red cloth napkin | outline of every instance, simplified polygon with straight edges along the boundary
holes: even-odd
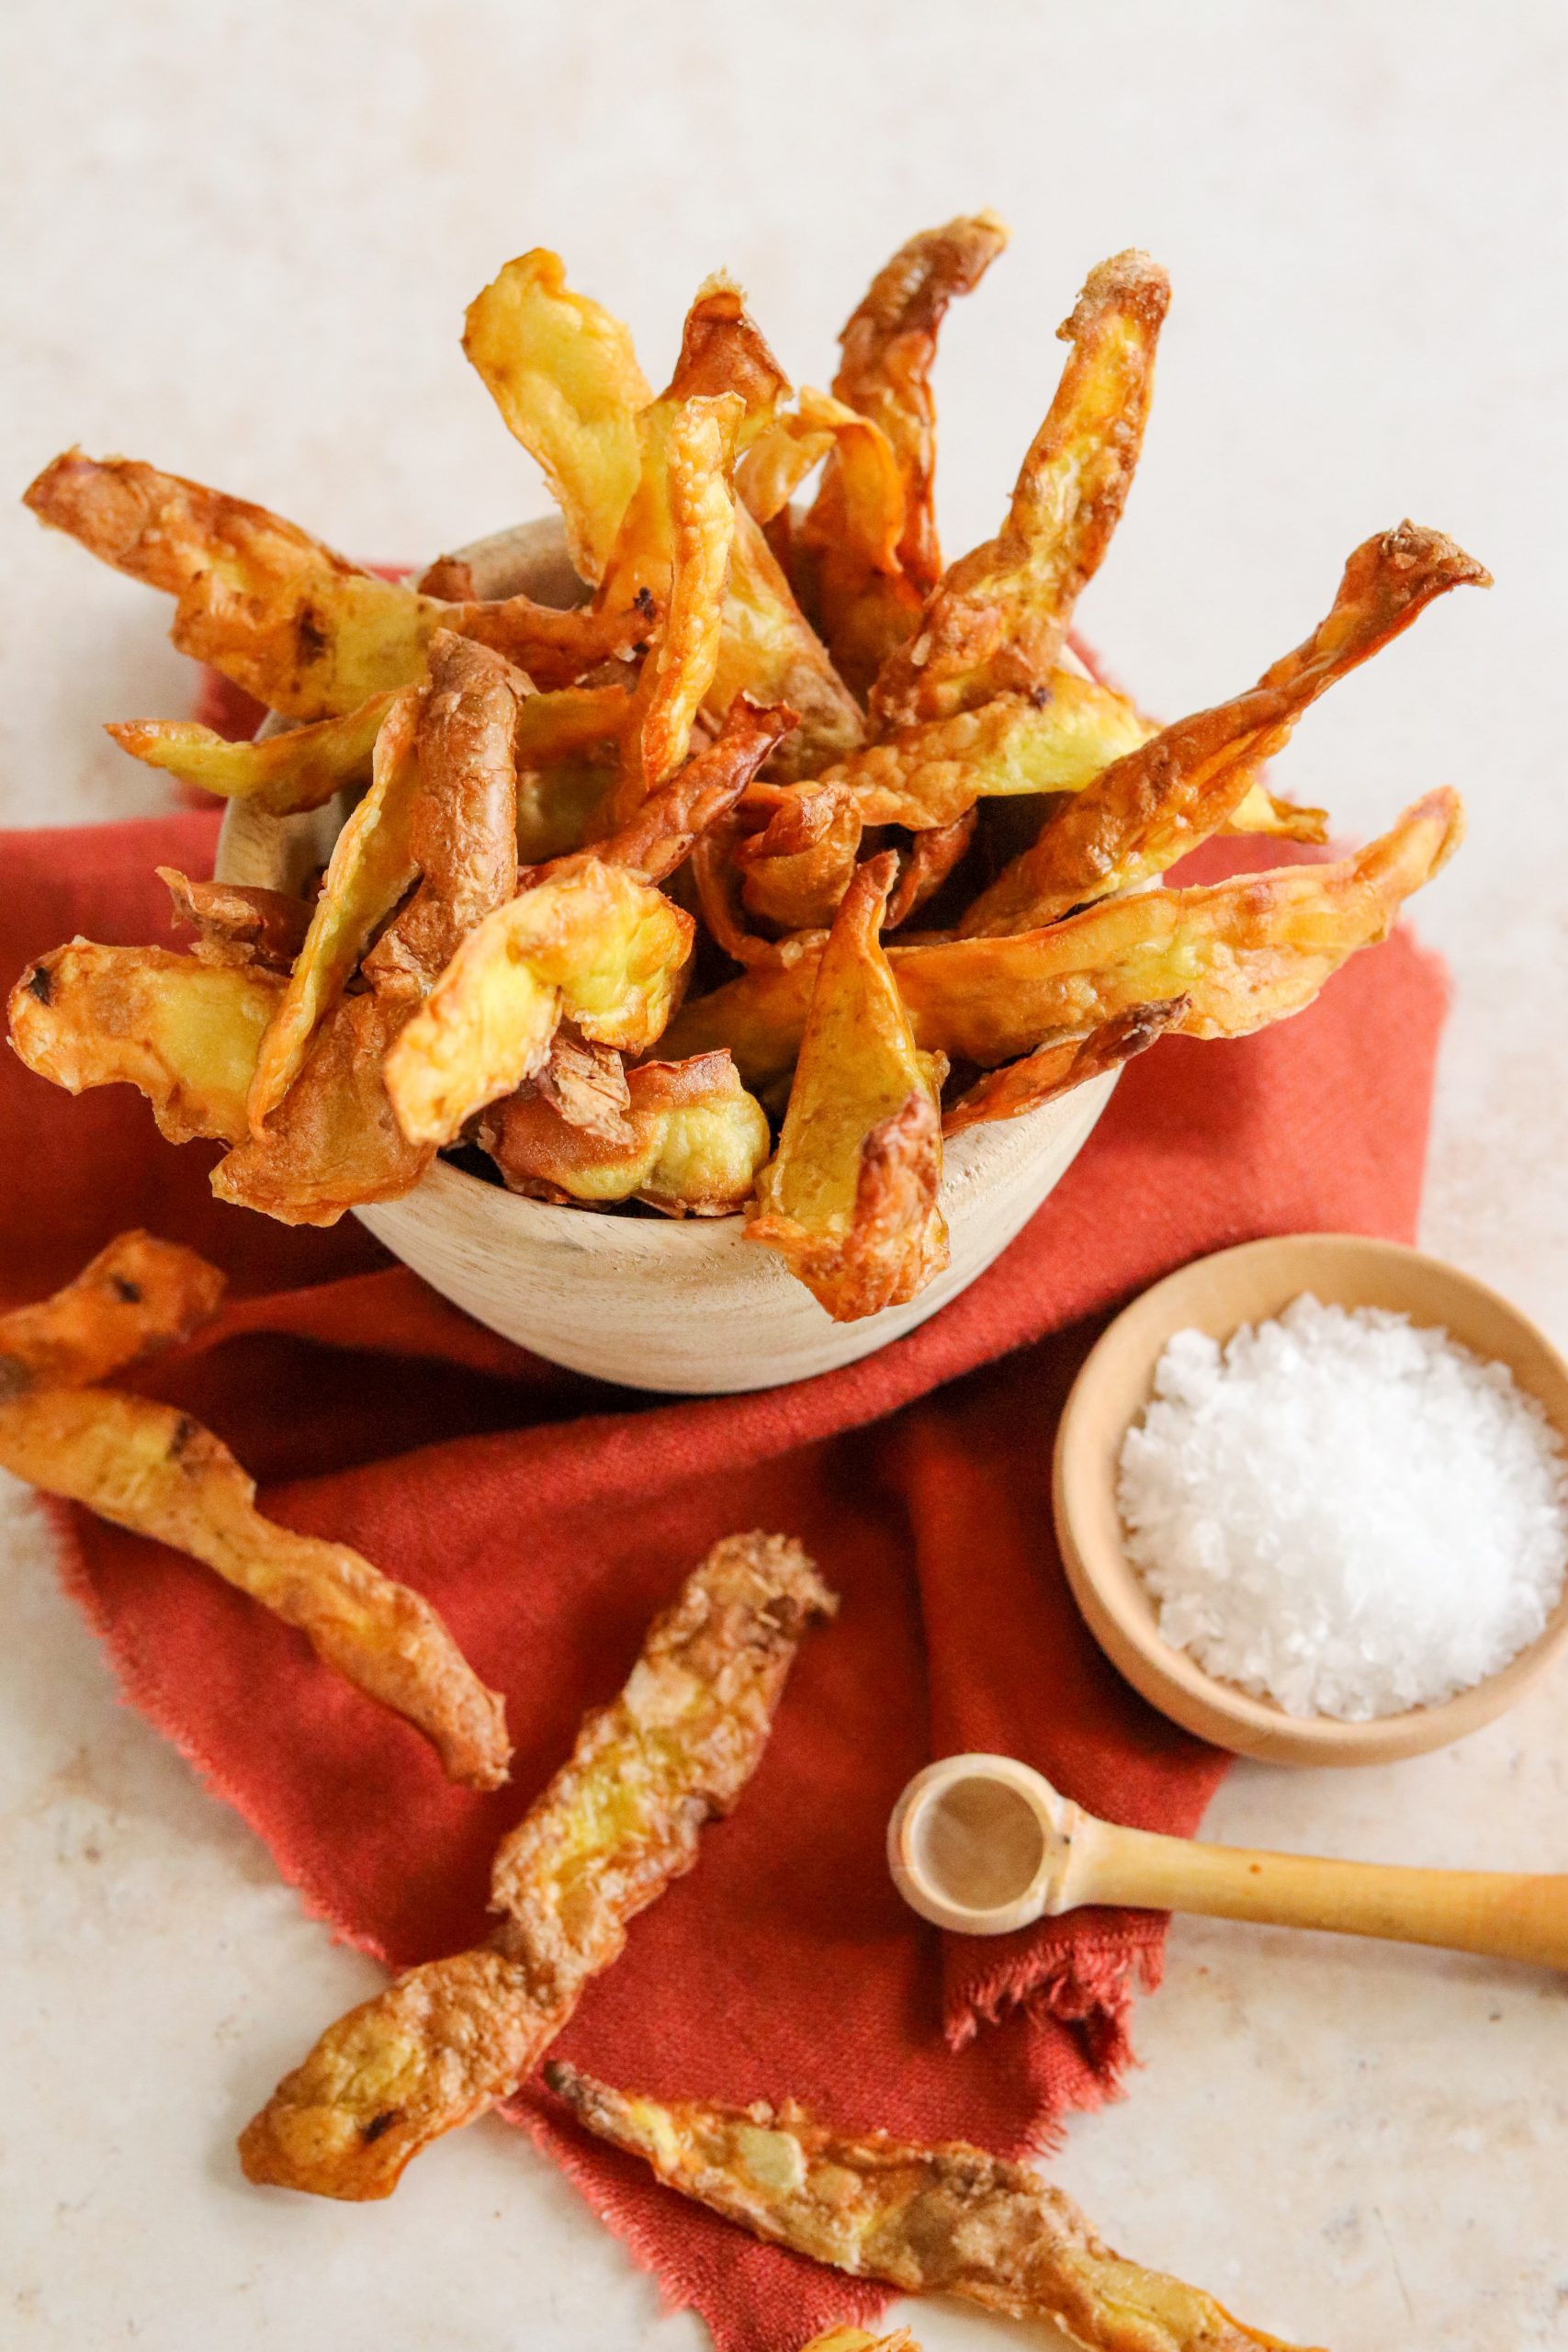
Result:
[[[1049,1471],[1054,1417],[1099,1318],[1132,1292],[1196,1253],[1275,1230],[1340,1227],[1408,1239],[1414,1228],[1444,985],[1439,967],[1404,934],[1353,963],[1307,1014],[1240,1044],[1165,1043],[1132,1067],[1084,1153],[1022,1236],[971,1289],[913,1335],[840,1374],[736,1400],[658,1401],[566,1374],[482,1331],[389,1261],[350,1218],[332,1233],[293,1232],[210,1199],[209,1147],[168,1148],[128,1088],[71,1100],[0,1055],[0,1291],[9,1304],[50,1290],[117,1230],[138,1224],[197,1246],[230,1272],[236,1296],[213,1334],[148,1374],[147,1386],[207,1419],[264,1480],[265,1509],[299,1527],[346,1540],[436,1601],[483,1678],[504,1690],[516,1753],[511,1786],[486,1798],[450,1788],[419,1739],[315,1663],[299,1638],[186,1558],[62,1510],[67,1581],[105,1641],[125,1691],[255,1828],[311,1910],[359,1947],[398,1966],[481,1938],[491,1850],[568,1750],[581,1712],[620,1686],[649,1620],[716,1535],[752,1525],[798,1533],[844,1598],[840,1621],[806,1644],[766,1758],[732,1821],[705,1834],[699,1867],[634,1926],[624,1959],[589,1990],[561,2051],[617,2084],[740,2099],[793,2095],[843,2121],[1018,2151],[1044,2144],[1065,2111],[1102,2098],[1127,2061],[1130,1993],[1156,1980],[1164,1922],[1149,1915],[1092,1913],[993,1942],[939,1938],[903,1908],[883,1866],[883,1827],[899,1785],[931,1756],[974,1747],[1018,1753],[1092,1809],[1141,1826],[1190,1833],[1220,1776],[1221,1759],[1150,1713],[1100,1658],[1067,1598],[1051,1532]],[[780,2352],[879,2298],[682,2205],[628,2160],[584,2140],[535,2086],[511,2109],[680,2302],[696,2305],[724,2352]],[[195,811],[151,822],[4,838],[0,979],[73,933],[123,942],[164,937],[168,921],[155,862],[209,872],[216,819]],[[272,2086],[260,2072],[246,2086],[247,2112]]]

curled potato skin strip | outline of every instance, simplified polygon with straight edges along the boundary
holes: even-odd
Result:
[[[420,707],[415,758],[417,775],[410,808],[408,854],[420,876],[418,888],[365,960],[366,976],[378,990],[418,1001],[436,980],[468,932],[514,894],[518,874],[516,784],[513,737],[519,702],[529,698],[528,684],[495,651],[445,631],[431,643],[431,683]]]
[[[731,707],[715,741],[686,761],[666,783],[642,801],[626,821],[590,846],[560,855],[519,876],[523,887],[580,870],[592,862],[632,868],[654,884],[664,880],[681,865],[695,845],[734,806],[772,751],[795,725],[795,713],[781,706],[760,709],[741,695]]]
[[[250,1130],[258,1139],[302,1069],[323,1023],[329,1020],[376,927],[398,904],[417,876],[412,831],[421,782],[414,756],[422,707],[418,690],[410,690],[394,700],[376,741],[372,786],[346,821],[333,847],[303,944],[258,1055],[247,1106]]]
[[[989,1068],[1034,1051],[1043,1039],[1082,1032],[1134,1007],[1188,996],[1178,1034],[1209,1038],[1244,1035],[1303,1009],[1348,956],[1388,936],[1404,900],[1438,873],[1464,835],[1463,804],[1459,794],[1444,786],[1411,805],[1388,832],[1345,860],[1245,876],[1206,888],[1154,890],[1101,903],[1047,929],[1003,936],[891,946],[887,956],[920,1046]],[[751,971],[681,1010],[662,1042],[672,1058],[728,1046],[746,1084],[760,1086],[788,1069],[799,1048],[820,949],[813,944],[794,965]]]
[[[596,662],[629,650],[643,629],[636,611],[557,611],[519,596],[493,603],[451,604],[365,571],[296,526],[261,507],[131,459],[93,460],[75,448],[52,460],[25,493],[25,502],[46,526],[64,530],[111,567],[177,598],[171,639],[179,650],[209,663],[276,711],[310,723],[354,713],[377,695],[423,680],[429,640],[438,628],[451,628],[497,647],[543,686],[566,686]]]
[[[515,2089],[567,2020],[590,1980],[620,1956],[630,1920],[695,1863],[702,1825],[731,1810],[761,1757],[794,1655],[812,1620],[832,1615],[837,1604],[800,1546],[782,1537],[749,1534],[720,1541],[651,1627],[623,1694],[585,1717],[570,1758],[495,1852],[490,1901],[502,1920],[487,1946],[411,1970],[331,2028],[241,2136],[241,2160],[249,2179],[355,2200],[389,2196],[410,2159],[434,2139],[479,2115]]]
[[[1234,818],[1257,779],[1259,768],[1283,746],[1302,712],[1334,684],[1405,630],[1429,604],[1457,585],[1490,583],[1484,570],[1445,536],[1405,523],[1362,544],[1348,559],[1331,612],[1305,641],[1271,666],[1257,686],[1232,700],[1169,727],[1092,780],[965,912],[958,927],[961,936],[1028,929],[1054,922],[1075,906],[1131,888],[1166,870]]]
[[[737,433],[744,412],[739,394],[730,392],[715,399],[693,398],[678,407],[662,439],[671,553],[663,619],[645,662],[626,731],[622,770],[611,808],[615,823],[626,822],[648,794],[665,783],[688,754],[694,720],[711,688],[717,665],[727,582],[735,529],[735,505],[729,481]]]
[[[777,1153],[757,1181],[757,1210],[746,1227],[746,1238],[776,1250],[834,1320],[854,1320],[915,1296],[948,1262],[947,1232],[937,1200],[941,1173],[940,1091],[946,1063],[919,1053],[877,934],[896,871],[895,856],[886,854],[857,868],[822,952]]]
[[[573,561],[584,579],[596,584],[637,479],[639,458],[635,416],[652,399],[626,329],[609,311],[567,287],[564,265],[558,254],[537,247],[508,263],[469,306],[465,321],[464,351],[488,388],[511,432],[540,466],[563,514]]]
[[[761,1106],[743,1089],[728,1053],[715,1053],[683,1064],[644,1062],[625,1074],[625,1104],[573,1119],[541,1091],[515,1095],[494,1107],[480,1124],[479,1137],[510,1189],[537,1199],[593,1204],[636,1198],[671,1216],[729,1215],[746,1203],[771,1148],[771,1131]]]
[[[107,723],[106,730],[130,755],[222,797],[244,799],[265,813],[281,816],[320,808],[342,790],[355,787],[368,779],[375,740],[396,696],[396,689],[378,694],[347,713],[257,740],[232,742],[196,722],[149,720]]]
[[[639,1053],[657,1041],[668,1021],[694,935],[694,921],[632,870],[592,859],[512,899],[468,933],[433,991],[404,1029],[387,1060],[387,1086],[401,1129],[412,1144],[432,1148],[456,1136],[468,1117],[538,1073],[562,1016],[571,1018],[588,1041]]]
[[[135,1228],[115,1238],[66,1285],[43,1300],[0,1316],[0,1404],[36,1388],[90,1384],[165,1347],[180,1343],[218,1312],[226,1285],[222,1273],[194,1252]]]
[[[348,1547],[297,1533],[260,1515],[254,1507],[254,1483],[216,1436],[172,1407],[107,1389],[62,1387],[0,1402],[0,1464],[30,1483],[84,1504],[104,1518],[195,1556],[305,1634],[320,1657],[367,1694],[406,1718],[433,1743],[450,1778],[488,1789],[504,1781],[510,1754],[501,1698],[479,1682],[435,1611],[421,1596],[388,1578]]]
[[[1190,1007],[1186,997],[1136,1008],[1112,1017],[1085,1035],[1042,1046],[1034,1053],[987,1074],[944,1112],[942,1127],[945,1138],[974,1125],[1016,1117],[1045,1106],[1088,1080],[1106,1074],[1145,1050],[1181,1021]]]
[[[198,933],[194,953],[201,962],[254,967],[288,976],[308,933],[311,910],[305,900],[265,887],[196,881],[169,866],[153,869],[171,893],[173,924],[186,923]]]
[[[984,210],[913,236],[877,274],[840,334],[841,363],[831,388],[837,399],[877,425],[893,451],[903,494],[902,528],[895,549],[903,572],[921,595],[936,585],[942,568],[934,515],[935,413],[930,380],[940,327],[953,299],[972,292],[1008,241],[1008,228],[994,212]],[[809,520],[811,536],[825,535],[839,503],[831,469]]]
[[[74,1094],[107,1083],[130,1082],[148,1099],[161,1134],[175,1143],[208,1136],[235,1143],[247,1133],[246,1101],[260,1042],[282,996],[282,980],[260,969],[215,965],[159,948],[100,945],[82,940],[52,951],[25,971],[9,998],[10,1040],[26,1067]]]
[[[1001,532],[952,566],[928,602],[916,636],[890,657],[871,695],[872,711],[883,730],[972,707],[1003,691],[1026,691],[1044,679],[1057,660],[1077,599],[1100,562],[1122,509],[1139,454],[1152,389],[1155,348],[1169,300],[1169,279],[1149,255],[1129,249],[1094,269],[1060,335],[1072,346],[1055,398],[1024,460]]]
[[[1289,2352],[1278,2340],[1245,2326],[1201,2290],[1129,2261],[1104,2245],[1074,2202],[1030,2168],[961,2142],[916,2145],[877,2132],[847,2134],[822,2124],[793,2102],[740,2108],[622,2093],[559,2061],[545,2068],[548,2085],[590,2132],[645,2159],[661,2181],[763,2238],[859,2277],[880,2279],[908,2293],[953,2293],[1014,2318],[1052,2322],[1089,2352],[1244,2352],[1250,2346]]]

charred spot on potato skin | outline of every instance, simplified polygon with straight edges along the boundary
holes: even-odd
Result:
[[[655,600],[649,587],[645,583],[638,587],[633,601],[635,609],[645,618],[651,618],[655,611]]]
[[[401,2110],[392,2109],[381,2112],[370,2119],[362,2129],[362,2141],[367,2145],[374,2143],[399,2121]]]
[[[51,1001],[52,990],[51,974],[46,966],[40,964],[34,967],[28,976],[25,984],[28,990],[41,1003],[47,1005]]]
[[[1047,707],[1052,698],[1051,689],[1043,684],[1036,684],[1030,691],[1028,699],[1036,709],[1043,709]]]
[[[112,1286],[118,1298],[126,1304],[140,1304],[143,1296],[141,1286],[133,1281],[121,1275],[116,1275],[112,1280]]]
[[[167,1449],[167,1459],[178,1463],[199,1432],[200,1425],[190,1416],[180,1415],[171,1434]]]
[[[299,656],[302,667],[312,667],[327,650],[331,641],[330,633],[318,619],[312,606],[307,602],[299,609],[296,621],[296,635]]]

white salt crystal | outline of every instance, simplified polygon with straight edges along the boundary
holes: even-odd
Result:
[[[1500,1363],[1487,1363],[1440,1331],[1379,1309],[1327,1307],[1305,1294],[1277,1318],[1240,1329],[1224,1348],[1192,1329],[1174,1335],[1156,1366],[1155,1399],[1123,1442],[1117,1490],[1128,1552],[1157,1607],[1160,1634],[1210,1673],[1298,1714],[1361,1721],[1441,1701],[1493,1674],[1543,1631],[1568,1572],[1568,1455],[1540,1407]]]

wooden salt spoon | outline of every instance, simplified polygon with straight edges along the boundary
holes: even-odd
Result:
[[[1568,1970],[1568,1876],[1452,1871],[1343,1861],[1202,1844],[1105,1823],[1063,1796],[1034,1769],[1004,1756],[973,1753],[944,1758],[917,1774],[904,1789],[888,1824],[888,1857],[893,1878],[908,1905],[939,1926],[974,1935],[1002,1934],[1086,1905],[1134,1905],[1419,1943]]]

